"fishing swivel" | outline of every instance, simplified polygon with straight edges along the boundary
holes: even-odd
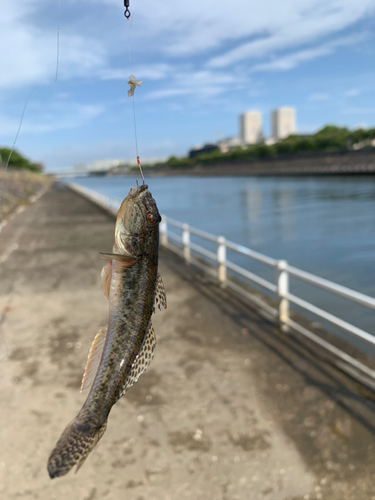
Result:
[[[125,19],[129,19],[131,15],[129,8],[130,2],[130,0],[124,0],[124,5],[126,9],[125,8],[124,16],[127,18]]]

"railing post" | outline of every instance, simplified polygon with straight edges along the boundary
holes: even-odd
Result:
[[[218,266],[218,278],[220,283],[222,287],[226,286],[227,275],[226,260],[226,246],[225,241],[226,241],[224,237],[220,236],[217,240],[218,246],[217,252]]]
[[[186,263],[190,263],[190,232],[189,227],[187,224],[183,224],[182,229],[183,252]]]
[[[159,225],[160,233],[160,241],[163,246],[167,247],[168,245],[168,238],[167,225],[167,221],[163,218]]]
[[[287,261],[283,260],[279,260],[277,264],[277,285],[278,289],[279,311],[279,325],[281,330],[285,332],[289,330],[288,324],[289,316],[289,301],[286,296],[289,292],[289,276],[287,270]]]

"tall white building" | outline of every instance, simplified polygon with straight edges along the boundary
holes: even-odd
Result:
[[[284,139],[290,135],[295,133],[296,128],[295,125],[295,108],[284,108],[279,108],[273,111],[271,116],[272,130],[272,137],[276,140]]]
[[[254,144],[259,143],[262,139],[262,120],[261,113],[257,111],[250,111],[240,115],[240,139],[242,144]]]

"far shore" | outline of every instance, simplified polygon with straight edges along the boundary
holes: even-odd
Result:
[[[182,166],[164,165],[144,168],[147,175],[154,176],[177,175],[218,176],[258,176],[301,175],[375,175],[375,148],[367,148],[362,150],[352,151],[343,151],[305,154],[287,155],[249,160],[241,160],[229,162],[206,163],[202,162],[192,165]],[[121,168],[113,171],[108,175],[121,175]]]

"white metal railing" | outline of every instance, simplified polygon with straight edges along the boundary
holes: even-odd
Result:
[[[101,194],[89,188],[84,187],[77,184],[65,182],[65,184],[75,191],[83,195],[94,202],[102,207],[106,210],[115,215],[116,215],[118,210],[121,203],[121,200]]]
[[[207,232],[197,229],[168,217],[163,216],[160,225],[160,241],[161,245],[169,248],[181,255],[188,264],[192,263],[217,279],[222,287],[228,287],[257,305],[269,316],[277,320],[282,331],[295,330],[333,354],[340,360],[335,364],[351,375],[375,389],[375,371],[290,318],[290,302],[342,329],[354,337],[375,346],[375,336],[308,302],[290,293],[289,288],[289,276],[293,277],[371,309],[375,310],[375,298],[360,293],[289,265],[285,260],[277,260],[254,251],[241,245],[228,241],[222,236],[216,236]],[[274,269],[276,273],[276,284],[269,281],[232,262],[227,259],[227,249],[261,263]],[[85,196],[115,215],[122,201],[101,194],[91,189],[74,184],[66,183],[70,188]],[[277,308],[232,280],[228,270],[241,276],[275,294],[277,301]],[[211,251],[191,241],[191,234],[216,245],[216,252]],[[181,234],[169,230],[169,226],[178,230]]]
[[[161,240],[162,245],[168,247],[182,255],[187,263],[193,263],[211,274],[220,282],[221,286],[230,288],[254,302],[268,314],[276,318],[282,331],[295,330],[307,337],[341,359],[346,364],[352,365],[350,369],[344,370],[353,375],[353,367],[360,372],[359,379],[364,375],[371,378],[375,388],[375,371],[320,337],[295,321],[290,316],[290,302],[340,328],[351,335],[375,347],[375,336],[312,304],[290,293],[289,288],[289,276],[293,277],[369,308],[375,310],[375,298],[368,296],[291,266],[284,260],[277,260],[261,254],[243,246],[226,240],[223,236],[217,236],[194,228],[163,215],[160,226]],[[226,255],[228,249],[275,269],[276,273],[276,283],[271,282],[228,260]],[[275,294],[277,299],[277,309],[258,296],[255,295],[230,279],[229,270]],[[217,245],[215,253],[191,241],[192,234]],[[170,231],[170,227],[181,230],[181,237],[174,231]]]

